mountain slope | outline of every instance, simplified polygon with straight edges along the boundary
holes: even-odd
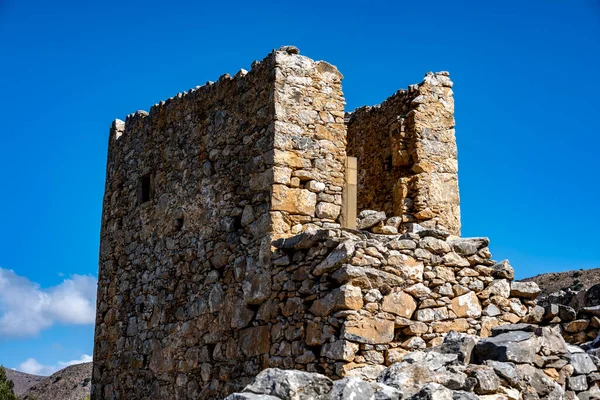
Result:
[[[521,281],[532,281],[536,282],[542,291],[539,298],[543,298],[552,293],[569,288],[575,291],[578,291],[588,289],[592,286],[600,283],[600,268],[584,270],[576,270],[554,273],[547,273],[524,279]]]
[[[24,400],[81,400],[90,395],[92,368],[92,362],[74,365],[61,370],[37,383],[24,393],[21,398]]]
[[[46,378],[45,376],[41,376],[29,374],[6,368],[5,370],[8,379],[14,382],[14,390],[15,394],[19,396],[26,392],[29,388]]]

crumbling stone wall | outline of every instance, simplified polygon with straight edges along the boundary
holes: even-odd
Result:
[[[535,305],[534,297],[540,292],[538,288],[520,289],[519,283],[513,283],[514,271],[507,261],[497,263],[491,260],[487,238],[459,238],[439,230],[427,230],[399,235],[378,235],[363,231],[331,230],[326,232],[307,233],[273,243],[277,247],[275,263],[287,266],[285,270],[274,267],[273,284],[271,297],[285,313],[271,313],[271,319],[264,319],[279,332],[297,332],[286,339],[282,334],[272,336],[273,343],[268,361],[270,367],[302,369],[335,377],[351,375],[368,376],[401,359],[409,351],[439,345],[445,334],[452,330],[487,337],[493,328],[504,324],[520,322]],[[326,253],[326,257],[305,256]],[[278,306],[265,306],[277,310]]]
[[[589,289],[576,291],[570,288],[553,293],[544,298],[538,299],[538,305],[527,318],[529,322],[546,325],[557,329],[568,343],[578,344],[585,348],[585,343],[594,342],[589,346],[595,348],[600,346],[600,340],[597,340],[600,330],[600,285],[592,285]],[[521,284],[529,284],[532,282],[524,282]]]
[[[264,326],[253,327],[256,310],[270,295],[272,235],[290,234],[310,227],[337,226],[344,180],[345,138],[341,76],[335,67],[300,56],[295,48],[286,47],[269,55],[249,72],[243,70],[234,76],[224,75],[218,81],[186,92],[152,107],[149,112],[139,111],[111,125],[102,224],[93,388],[93,398],[207,398],[232,391],[244,377],[256,375],[264,366],[270,343],[270,331]]]
[[[334,66],[322,61],[317,62],[289,51],[276,52],[275,87],[274,96],[275,108],[274,177],[272,209],[273,229],[275,236],[294,234],[309,227],[339,227],[337,220],[341,213],[342,199],[342,191],[345,183],[346,137],[344,122],[344,100],[341,88],[342,76]]]
[[[223,76],[218,82],[201,87],[152,107],[149,113],[139,112],[113,124],[110,135],[106,185],[103,210],[93,386],[93,398],[196,398],[213,376],[228,374],[227,370],[212,364],[212,351],[216,344],[239,336],[251,313],[243,300],[241,283],[247,276],[258,276],[270,262],[269,245],[272,154],[265,154],[264,149],[273,146],[274,108],[271,99],[275,58],[271,55],[247,74],[243,71],[234,77]],[[256,353],[248,352],[249,368],[260,371],[260,360],[253,361]]]
[[[345,180],[346,138],[340,73],[330,64],[300,56],[294,47],[283,47],[252,66],[251,72],[242,71],[175,97],[113,123],[110,133],[102,223],[92,399],[217,398],[241,388],[266,367],[282,367],[321,372],[336,377],[389,363],[405,350],[431,345],[450,329],[479,333],[496,324],[518,320],[529,305],[510,296],[509,276],[501,264],[497,272],[483,238],[464,243],[441,230],[430,229],[418,234],[416,220],[428,228],[443,226],[458,234],[458,200],[450,82],[445,74],[428,75],[422,84],[409,90],[410,108],[405,118],[408,140],[390,143],[410,150],[410,194],[402,204],[413,203],[391,222],[392,226],[359,225],[390,236],[341,229],[339,224]],[[396,112],[394,97],[379,126],[396,129],[384,120]],[[349,129],[360,126],[362,110],[350,122]],[[375,172],[366,164],[366,177]]]
[[[412,86],[407,90],[401,90],[377,106],[359,108],[348,115],[348,155],[358,157],[358,211],[367,209],[384,211],[389,215],[401,216],[404,223],[417,222],[428,228],[441,227],[456,235],[460,235],[460,224],[457,153],[454,129],[454,105],[452,88],[453,84],[446,72],[428,73],[421,84]]]

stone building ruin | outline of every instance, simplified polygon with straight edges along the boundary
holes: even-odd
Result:
[[[181,399],[220,398],[243,387],[264,368],[275,367],[319,372],[334,378],[381,368],[400,359],[406,351],[438,344],[449,330],[484,335],[499,324],[519,322],[535,304],[531,288],[513,283],[513,270],[507,262],[492,262],[487,238],[461,239],[452,82],[446,72],[428,73],[421,83],[399,91],[379,105],[345,113],[340,71],[331,64],[301,56],[296,48],[286,45],[251,67],[192,90],[128,116],[125,122],[116,119],[111,126],[102,221],[92,399]]]

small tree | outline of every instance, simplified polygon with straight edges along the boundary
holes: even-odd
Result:
[[[18,399],[13,390],[14,385],[12,380],[8,380],[4,367],[0,366],[0,400],[18,400]]]

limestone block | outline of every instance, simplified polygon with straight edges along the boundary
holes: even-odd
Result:
[[[277,166],[273,167],[273,179],[274,183],[278,184],[289,185],[291,180],[291,177],[292,169],[287,167],[286,167]]]
[[[239,343],[242,351],[246,356],[251,357],[268,353],[270,348],[270,330],[268,326],[257,326],[255,327],[246,328],[240,331]]]
[[[402,333],[409,336],[420,335],[427,333],[429,325],[425,323],[418,321],[412,321],[409,325],[402,330]]]
[[[394,286],[399,286],[405,283],[403,279],[394,274],[379,270],[379,269],[367,267],[359,267],[351,265],[344,265],[332,274],[332,278],[337,282],[341,284],[346,283],[350,283],[363,289],[368,289],[381,287],[385,285]]]
[[[425,322],[430,322],[434,321],[445,320],[449,318],[448,311],[446,307],[440,307],[438,308],[428,308],[420,309],[416,311],[415,317],[418,321]]]
[[[338,245],[320,264],[316,266],[312,273],[316,276],[319,276],[323,274],[334,270],[346,262],[351,258],[354,253],[355,249],[355,242],[351,240],[346,240]]]
[[[465,332],[471,327],[467,320],[462,318],[452,320],[448,321],[437,321],[432,323],[433,333],[446,333],[451,331],[451,330],[459,332]]]
[[[339,288],[335,289],[330,293],[324,297],[313,302],[310,311],[317,316],[328,316],[332,311],[343,310],[357,310],[363,308],[363,297],[360,288],[350,285],[344,285]]]
[[[318,218],[322,218],[336,220],[339,215],[341,210],[341,206],[325,202],[319,202],[316,207],[316,215]]]
[[[404,289],[404,293],[405,292],[415,297],[420,298],[426,296],[431,293],[431,291],[428,287],[421,283],[418,283]]]
[[[489,286],[480,293],[480,298],[487,298],[494,295],[506,298],[510,298],[510,285],[507,279],[497,279],[492,282]]]
[[[380,318],[367,316],[362,316],[351,319],[347,319],[344,323],[342,330],[342,337],[345,339],[360,343],[377,344],[388,343],[392,341],[394,337],[394,322]]]
[[[508,261],[509,260],[504,260],[492,266],[493,272],[493,276],[499,278],[504,278],[509,280],[513,280],[514,278],[514,270]]]
[[[539,287],[536,282],[511,282],[511,287],[510,296],[531,299],[535,299],[541,291]]]
[[[444,265],[450,266],[461,267],[469,267],[470,265],[469,261],[461,256],[454,252],[451,252],[444,255],[443,260]]]
[[[357,218],[357,229],[367,229],[372,227],[386,220],[385,212],[379,212],[371,210],[365,210],[360,212]]]
[[[266,272],[260,272],[262,273],[257,273],[248,281],[243,282],[242,288],[244,296],[244,301],[248,304],[260,304],[266,300],[270,296],[271,292],[271,278],[270,273]]]
[[[257,192],[270,190],[273,183],[273,171],[270,169],[260,173],[250,174],[249,181],[250,189]]]
[[[408,353],[407,351],[401,348],[391,348],[386,351],[386,365],[391,365],[398,362],[402,361],[403,356]]]
[[[322,192],[326,187],[325,183],[319,182],[315,180],[310,180],[306,185],[306,189],[307,189],[313,192],[318,193]]]
[[[394,235],[398,234],[398,232],[396,228],[391,226],[383,225],[378,225],[371,228],[371,232],[378,234],[390,235]]]
[[[429,236],[423,238],[419,243],[419,247],[424,249],[434,254],[442,255],[451,251],[450,246],[443,240]]]
[[[273,155],[274,153],[274,162],[276,166],[284,167],[299,168],[311,169],[311,164],[310,160],[305,159],[293,152],[289,151],[284,151],[275,149]]]
[[[417,336],[413,336],[407,340],[402,343],[401,346],[402,348],[411,350],[422,349],[426,347],[426,343],[425,342],[422,338]]]
[[[584,331],[588,326],[589,325],[589,321],[585,319],[581,319],[577,320],[571,321],[565,324],[563,324],[563,327],[566,332],[572,333],[576,333]]]
[[[382,310],[402,317],[410,319],[412,315],[416,309],[417,305],[413,297],[401,291],[399,292],[394,292],[386,296],[384,296],[382,304]]]
[[[274,185],[273,188],[272,203],[271,207],[273,211],[285,211],[291,214],[299,214],[311,216],[315,214],[316,200],[316,194],[308,190],[302,189],[289,188],[284,185]]]
[[[453,268],[451,268],[444,266],[435,266],[433,269],[433,273],[434,272],[436,277],[446,282],[451,283],[456,283],[456,280]],[[448,254],[452,254],[454,253],[450,253]]]
[[[359,345],[346,340],[336,340],[336,341],[329,343],[324,344],[321,349],[321,356],[323,356],[335,360],[349,361],[353,361],[355,356],[359,349]]]
[[[321,345],[327,341],[331,337],[332,333],[328,327],[316,322],[310,321],[307,323],[306,334],[306,339],[305,341],[308,346],[316,346]]]
[[[471,291],[463,295],[454,298],[452,301],[451,310],[459,317],[464,317],[479,318],[482,313],[482,308],[478,298],[475,293]]]
[[[416,281],[418,282],[423,281],[424,266],[422,262],[416,260],[412,257],[404,255],[397,256],[392,256],[388,257],[388,263],[396,267],[400,272],[402,277],[408,281]]]

